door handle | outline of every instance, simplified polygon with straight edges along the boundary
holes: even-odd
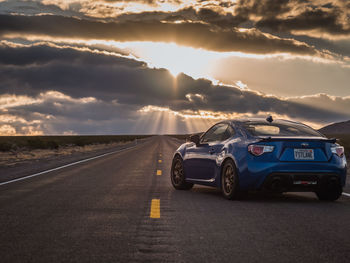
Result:
[[[215,149],[213,148],[212,147],[209,151],[210,154],[214,154],[215,153]]]

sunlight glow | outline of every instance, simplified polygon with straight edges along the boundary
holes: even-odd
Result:
[[[246,85],[248,84],[246,84],[239,80],[240,81],[235,82],[236,86],[243,90],[246,90],[248,86]]]
[[[262,112],[262,111],[255,113],[241,113],[233,112],[229,113],[225,112],[219,112],[199,110],[193,111],[194,110],[174,111],[167,107],[162,107],[149,105],[144,107],[143,107],[138,111],[143,117],[143,118],[147,116],[147,118],[152,119],[158,129],[162,130],[163,133],[170,133],[173,131],[168,128],[170,118],[174,122],[175,120],[179,121],[183,121],[188,132],[196,132],[203,131],[207,129],[212,125],[222,120],[241,118],[263,117],[264,118],[269,115],[273,115],[277,119],[283,119],[294,120],[290,116],[286,115],[277,114],[272,112]],[[299,119],[296,121],[301,121],[306,124],[316,129],[317,129],[323,126],[322,124],[308,121],[308,120]],[[161,118],[167,124],[160,128],[158,121]],[[171,127],[177,126],[172,122]]]
[[[210,76],[209,68],[211,63],[216,59],[228,57],[227,53],[214,52],[205,50],[181,46],[174,43],[146,42],[127,42],[123,43],[116,43],[116,45],[130,51],[133,54],[141,59],[146,61],[151,67],[162,68],[168,69],[175,78],[180,72],[182,72],[195,78],[206,77]]]

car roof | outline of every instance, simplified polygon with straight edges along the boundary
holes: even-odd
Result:
[[[264,122],[268,124],[269,122],[264,118],[242,118],[238,119],[235,119],[227,120],[233,124],[241,126],[244,124],[251,122],[259,122],[264,123]],[[307,126],[307,125],[304,124],[299,122],[287,120],[281,119],[275,119],[270,123],[274,124],[272,123],[296,124]]]

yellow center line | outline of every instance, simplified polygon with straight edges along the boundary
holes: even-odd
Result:
[[[152,199],[151,204],[150,214],[150,218],[160,218],[160,199]]]
[[[157,170],[157,174],[156,172],[157,175],[162,175],[162,171],[161,170]]]
[[[158,160],[158,163],[162,163],[162,160]]]

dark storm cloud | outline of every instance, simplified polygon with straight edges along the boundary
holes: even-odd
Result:
[[[234,16],[232,13],[220,13],[208,7],[206,8],[200,8],[197,10],[192,7],[190,7],[171,12],[166,12],[156,11],[152,12],[132,13],[123,14],[117,17],[115,21],[166,21],[168,22],[181,21],[201,23],[204,23],[224,29],[233,29],[231,28],[236,27],[241,23],[247,21],[247,17],[239,15]]]
[[[0,2],[0,14],[14,14],[33,15],[45,13],[68,16],[78,16],[83,18],[84,14],[79,12],[81,5],[77,2],[73,4],[68,5],[68,8],[62,9],[59,5],[51,4],[44,4],[38,1],[34,1],[28,0],[24,1],[18,0],[12,0]]]
[[[315,49],[307,44],[295,41],[291,39],[282,39],[263,34],[259,31],[254,29],[245,32],[241,32],[235,29],[225,30],[213,28],[209,25],[200,23],[182,23],[178,24],[170,23],[164,23],[157,21],[139,21],[111,22],[107,23],[94,21],[84,20],[68,17],[46,15],[40,16],[20,16],[0,15],[0,36],[9,33],[44,35],[55,37],[80,38],[89,39],[101,39],[121,41],[151,41],[174,42],[184,45],[218,51],[238,51],[254,53],[278,53],[282,52],[313,55],[317,53]]]
[[[217,51],[238,51],[261,54],[270,53],[289,53],[315,55],[319,53],[316,49],[322,50],[322,45],[318,45],[317,41],[309,41],[305,36],[301,42],[292,34],[298,32],[306,36],[321,37],[324,32],[331,36],[342,36],[350,34],[350,24],[349,20],[350,4],[345,1],[334,1],[327,3],[316,1],[286,0],[241,0],[236,3],[215,1],[199,1],[195,7],[187,7],[171,12],[160,11],[135,13],[129,12],[123,12],[123,8],[110,11],[114,8],[108,5],[109,15],[104,17],[98,7],[85,6],[85,1],[67,5],[64,9],[53,2],[49,5],[33,1],[6,1],[0,3],[0,13],[5,14],[0,17],[0,36],[6,33],[35,34],[48,36],[90,39],[104,39],[120,41],[150,41],[173,42],[183,45]],[[4,15],[16,12],[23,14],[53,13],[53,16],[26,16]],[[146,4],[155,5],[164,1],[140,1],[130,2],[142,2]],[[86,10],[92,10],[96,8],[92,18]],[[250,28],[245,32],[238,31],[239,27]],[[262,31],[275,34],[274,36],[262,33]],[[342,49],[331,49],[340,53]],[[125,2],[123,1],[106,1],[110,2]],[[224,10],[222,4],[227,7]],[[179,25],[173,22],[181,22]],[[180,1],[169,1],[175,3]]]
[[[33,115],[34,111],[46,116],[51,115],[57,118],[64,117],[68,117],[72,119],[79,120],[102,121],[106,121],[118,118],[127,118],[135,116],[134,106],[122,105],[114,101],[106,101],[85,97],[81,94],[83,98],[73,98],[58,92],[53,92],[43,92],[34,97],[40,100],[40,102],[31,104],[23,105],[11,108],[7,111],[7,114],[19,115],[30,121],[37,119],[37,116]]]
[[[350,57],[350,43],[349,38],[347,39],[337,39],[339,40],[335,41],[332,39],[327,38],[311,37],[304,34],[303,35],[299,35],[283,34],[285,37],[292,38],[301,42],[308,43],[308,45],[313,46],[318,50],[326,50],[335,54],[337,54]]]
[[[134,107],[126,105],[120,105],[116,103],[94,100],[89,102],[85,102],[81,99],[73,99],[66,96],[60,98],[60,94],[52,94],[48,93],[44,93],[38,96],[42,101],[37,103],[13,107],[8,109],[5,114],[7,116],[17,116],[10,121],[1,121],[1,112],[0,115],[0,126],[9,124],[15,129],[17,134],[27,134],[29,126],[32,131],[40,131],[46,134],[62,134],[68,131],[80,134],[98,133],[101,134],[124,133],[130,133],[130,121],[135,121],[138,117]]]
[[[334,1],[334,3],[322,4],[315,1],[285,0],[239,0],[234,6],[231,13],[226,13],[222,11],[214,5],[205,6],[197,9],[190,7],[173,12],[146,12],[135,14],[127,14],[117,17],[117,20],[135,20],[139,21],[152,19],[169,21],[174,20],[189,20],[197,22],[204,22],[225,29],[231,29],[250,22],[251,26],[268,29],[277,32],[287,33],[291,31],[308,30],[317,30],[331,34],[350,34],[350,24],[349,20],[350,4],[343,1]]]
[[[117,20],[125,20],[125,19],[142,21],[151,19],[168,21],[175,20],[189,20],[197,22],[202,22],[225,29],[231,29],[243,25],[248,25],[251,27],[266,29],[272,32],[287,33],[294,31],[316,30],[336,35],[346,35],[350,34],[350,24],[349,20],[350,4],[343,1],[335,1],[332,3],[322,4],[316,1],[286,0],[241,0],[233,5],[232,12],[227,13],[219,11],[221,6],[210,5],[195,9],[191,7],[173,12],[147,12],[135,14],[127,14],[119,16]]]
[[[77,108],[66,108],[55,105],[52,99],[40,105],[40,112],[44,114],[61,115],[79,115],[81,119],[90,118],[96,120],[106,111],[106,119],[113,115],[128,116],[127,112],[136,111],[144,106],[151,105],[166,107],[176,111],[197,110],[244,113],[273,112],[295,118],[307,118],[311,121],[339,120],[349,118],[349,114],[333,111],[331,104],[328,111],[302,103],[303,99],[297,101],[283,100],[277,97],[265,96],[251,91],[241,90],[232,86],[214,85],[211,81],[204,79],[196,80],[184,74],[178,75],[175,87],[174,80],[167,70],[146,68],[143,63],[122,57],[80,51],[68,48],[63,49],[39,45],[29,47],[13,48],[2,44],[0,48],[0,94],[28,95],[35,97],[51,90],[63,93],[76,99],[90,97],[96,98],[98,102],[89,104],[103,109],[96,114],[92,112],[85,115]],[[36,105],[31,106],[22,106],[29,112],[38,110]],[[117,112],[112,110],[110,105],[116,105]],[[11,54],[4,58],[3,53]],[[123,107],[125,112],[120,111]],[[39,52],[41,48],[44,52]]]
[[[253,27],[262,29],[269,32],[284,33],[315,30],[333,35],[350,35],[350,24],[349,20],[350,10],[350,5],[349,1],[341,0],[335,0],[328,2],[313,0],[308,1],[300,0],[240,0],[236,2],[224,1],[197,1],[197,4],[190,6],[171,12],[141,12],[133,13],[123,11],[123,7],[114,7],[108,4],[116,2],[123,2],[131,5],[134,3],[143,3],[152,6],[156,6],[163,3],[180,4],[183,2],[176,0],[168,1],[146,0],[123,1],[121,0],[106,0],[98,3],[81,1],[68,4],[62,9],[60,1],[55,4],[54,1],[49,4],[45,4],[35,1],[23,1],[15,0],[13,1],[5,1],[0,3],[0,13],[5,14],[20,13],[26,15],[30,15],[44,13],[51,13],[55,15],[72,16],[83,18],[98,19],[102,21],[128,21],[128,23],[145,21],[152,22],[181,20],[189,22],[202,23],[219,28],[223,30],[231,30],[240,26],[251,28]]]
[[[324,33],[328,33],[336,35],[346,35],[350,34],[350,24],[347,20],[345,24],[338,20],[340,15],[341,15],[341,11],[336,8],[329,11],[327,11],[320,9],[314,9],[306,10],[294,17],[287,18],[281,19],[274,17],[268,17],[261,20],[256,23],[256,27],[266,27],[278,32],[305,31],[313,30],[317,30]]]
[[[66,62],[70,60],[74,63],[74,62],[83,60],[85,64],[103,64],[107,66],[116,63],[116,59],[121,64],[134,67],[146,67],[146,63],[141,61],[131,60],[126,57],[118,56],[120,57],[106,55],[96,56],[91,55],[91,52],[97,52],[99,51],[83,52],[79,52],[79,47],[75,46],[71,48],[65,48],[58,45],[46,44],[38,44],[32,45],[29,49],[9,42],[0,43],[0,51],[1,53],[0,64],[9,65],[13,64],[14,65],[23,66],[33,64],[37,65],[40,64],[46,64],[52,62],[58,63],[61,62]],[[122,53],[121,55],[127,55]]]
[[[291,7],[289,5],[290,1],[295,3],[297,1],[283,0],[239,0],[237,3],[235,10],[235,15],[239,16],[244,17],[247,19],[252,15],[267,17],[274,17],[274,16],[283,14],[290,11]]]
[[[350,4],[345,1],[333,1],[326,4],[315,1],[287,0],[239,0],[235,11],[235,15],[250,18],[254,15],[259,17],[254,25],[256,28],[265,28],[276,32],[287,33],[293,31],[302,31],[317,30],[321,32],[337,35],[346,35],[350,34],[350,22],[349,20]]]

